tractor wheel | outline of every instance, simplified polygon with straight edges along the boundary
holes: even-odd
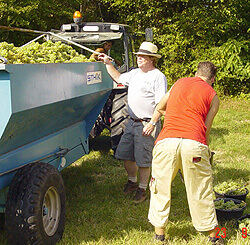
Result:
[[[10,244],[54,244],[59,240],[60,240],[63,234],[65,221],[65,208],[66,202],[64,184],[60,172],[50,164],[38,162],[36,163],[29,164],[17,171],[10,185],[6,203],[5,224],[8,237]]]
[[[127,89],[119,89],[121,90],[116,90],[114,96],[112,106],[112,110],[111,114],[112,118],[111,127],[111,146],[114,151],[115,152],[118,145],[121,137],[124,132],[126,126],[129,119],[128,118],[127,99]]]

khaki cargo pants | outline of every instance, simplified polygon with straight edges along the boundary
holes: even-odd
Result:
[[[209,148],[205,145],[193,140],[177,138],[167,138],[157,143],[153,150],[152,175],[150,185],[151,197],[148,217],[151,224],[158,228],[163,228],[166,226],[168,219],[170,210],[171,198],[171,183],[180,169],[183,174],[187,195],[187,199],[193,224],[197,231],[208,231],[214,229],[218,224],[213,201],[212,171],[209,159],[211,154]],[[172,208],[175,209],[174,205]]]

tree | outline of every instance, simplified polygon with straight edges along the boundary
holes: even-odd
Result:
[[[94,21],[98,20],[101,21],[101,16],[95,13],[99,13],[98,1],[78,0],[73,0],[69,1],[65,0],[42,0],[44,1],[36,0],[0,0],[0,21],[1,25],[9,27],[15,27],[43,31],[48,31],[52,29],[60,29],[61,24],[69,23],[73,23],[73,15],[76,10],[80,10],[81,6],[83,10],[83,17],[85,21]],[[12,42],[16,45],[24,44],[26,42],[32,39],[34,35],[30,33],[15,32],[8,30],[0,29],[0,41],[5,41]]]
[[[212,60],[219,68],[217,79],[217,85],[222,93],[235,95],[243,91],[249,94],[249,78],[250,74],[249,69],[249,34],[250,26],[248,14],[249,12],[249,1],[245,0],[202,0],[198,1],[194,0],[166,0],[162,1],[146,0],[133,1],[123,0],[115,0],[111,6],[119,9],[121,20],[125,21],[136,29],[142,31],[150,24],[154,31],[154,41],[160,49],[160,51],[163,56],[159,63],[160,69],[164,72],[171,86],[178,78],[185,76],[194,75],[194,69],[193,64],[197,65],[198,61],[205,60]],[[223,53],[228,51],[227,55]]]
[[[142,32],[148,27],[153,28],[154,34],[154,43],[158,46],[163,57],[159,62],[158,66],[166,75],[169,83],[172,84],[180,77],[189,75],[193,73],[192,64],[202,58],[207,59],[211,59],[215,50],[223,50],[223,44],[230,44],[231,41],[239,48],[243,46],[248,46],[250,27],[249,17],[250,3],[248,0],[150,0],[139,0],[135,1],[125,0],[74,0],[70,1],[62,0],[8,0],[8,2],[0,0],[0,20],[3,25],[34,29],[45,31],[52,29],[59,29],[62,23],[72,22],[72,14],[82,6],[84,19],[86,21],[97,21],[116,22],[131,25],[135,31]],[[23,43],[31,39],[29,36],[14,32],[0,30],[0,41],[16,42],[14,44]],[[243,70],[248,68],[250,57],[248,48],[243,52],[238,52],[236,56],[243,61],[234,63],[240,65]],[[220,69],[224,70],[223,87],[225,82],[229,82],[231,78],[226,79],[226,71],[223,65],[219,64]],[[249,81],[249,72],[243,76],[241,72],[241,81]],[[226,93],[235,93],[235,91],[223,91]],[[224,64],[230,62],[230,60],[226,60]],[[237,91],[241,91],[240,87]],[[238,71],[238,68],[233,71]]]

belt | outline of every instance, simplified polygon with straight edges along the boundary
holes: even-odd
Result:
[[[148,118],[139,119],[129,118],[135,122],[145,122],[143,121],[147,122],[151,122],[149,121],[152,119]]]

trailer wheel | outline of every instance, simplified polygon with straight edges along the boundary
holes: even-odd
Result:
[[[10,185],[6,203],[5,224],[8,237],[10,244],[54,244],[62,238],[65,222],[65,208],[66,202],[64,184],[60,173],[56,168],[49,164],[43,163],[34,163],[28,165],[17,171]]]

